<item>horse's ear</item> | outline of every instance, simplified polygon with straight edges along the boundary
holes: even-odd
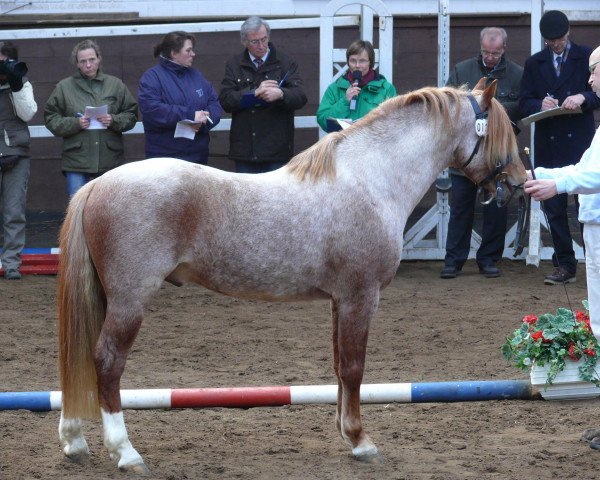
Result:
[[[480,100],[480,106],[482,110],[486,110],[494,97],[496,92],[497,84],[497,80],[493,80],[490,85],[486,88],[484,90]]]
[[[485,89],[486,77],[482,77],[473,88],[472,90],[475,91],[482,91]]]

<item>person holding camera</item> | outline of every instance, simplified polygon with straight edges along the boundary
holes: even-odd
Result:
[[[0,143],[0,194],[3,207],[3,247],[0,260],[4,273],[4,278],[8,280],[18,280],[22,278],[19,269],[21,265],[21,254],[25,245],[26,209],[27,188],[30,169],[30,157],[29,153],[30,137],[27,123],[37,111],[37,105],[34,98],[32,85],[26,77],[27,67],[25,63],[18,61],[18,49],[12,42],[0,42],[0,127],[2,131],[2,139]]]
[[[74,48],[71,55],[71,62],[79,68],[73,75],[59,82],[45,105],[44,113],[45,125],[55,136],[63,137],[62,169],[67,181],[67,192],[70,198],[85,184],[109,170],[121,165],[124,161],[124,147],[122,133],[133,128],[137,120],[137,103],[124,83],[115,76],[104,74],[100,68],[102,59],[99,45],[91,39],[80,41]],[[94,109],[86,107],[100,107],[93,113],[88,113]]]

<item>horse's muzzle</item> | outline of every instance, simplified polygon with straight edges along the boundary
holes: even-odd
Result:
[[[483,205],[487,205],[496,200],[497,205],[499,208],[505,206],[511,201],[513,197],[520,197],[524,194],[523,183],[517,183],[510,177],[508,173],[503,171],[496,175],[494,179],[489,179],[486,183],[481,185],[480,195],[483,194],[483,198],[480,203]]]

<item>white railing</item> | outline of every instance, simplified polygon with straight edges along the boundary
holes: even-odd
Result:
[[[12,2],[3,2],[0,12],[9,15],[35,15],[98,14],[134,14],[143,19],[156,17],[169,18],[195,17],[208,19],[237,18],[257,15],[269,18],[278,17],[318,17],[329,0],[279,0],[267,2],[202,0],[128,0],[124,1],[108,0],[87,1],[75,0],[37,0],[33,2],[22,1]],[[487,0],[452,0],[449,5],[449,15],[512,15],[529,14],[541,0],[505,0],[498,2]],[[599,0],[544,0],[545,10],[556,9],[564,11],[571,20],[600,20]],[[395,16],[438,16],[438,0],[385,0],[386,8]],[[360,5],[349,5],[342,13],[359,15]]]

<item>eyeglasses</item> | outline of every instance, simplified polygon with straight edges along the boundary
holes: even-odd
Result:
[[[485,50],[481,50],[481,53],[482,57],[499,58],[503,55],[504,52],[490,52]]]
[[[544,42],[548,45],[552,45],[559,44],[567,42],[568,38],[568,34],[565,34],[564,36],[554,39],[544,39]]]
[[[358,65],[360,66],[365,65],[369,63],[369,60],[367,59],[360,59],[350,58],[348,61],[349,64],[354,65]]]
[[[267,45],[269,40],[269,37],[267,36],[259,39],[249,40],[248,39],[248,43],[254,46],[258,46],[260,44]]]
[[[600,61],[597,61],[589,66],[589,69],[590,75],[594,74],[594,73],[596,66],[600,64]]]

